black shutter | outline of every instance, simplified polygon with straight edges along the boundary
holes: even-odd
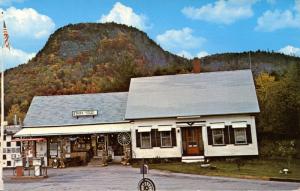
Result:
[[[157,129],[156,132],[156,141],[157,147],[161,147],[161,137],[160,139],[161,131],[160,133]]]
[[[249,124],[247,124],[246,133],[247,139],[247,143],[250,144],[252,143],[251,127],[251,125]]]
[[[230,141],[229,135],[228,131],[229,133],[229,126],[225,126],[224,132],[224,136],[225,144],[230,144],[229,139]]]
[[[234,129],[231,124],[229,127],[230,141],[231,144],[235,144],[234,130]]]
[[[176,146],[177,145],[176,142],[176,129],[174,128],[172,128],[171,131],[172,145],[172,146]]]
[[[156,135],[158,132],[157,131],[159,130],[155,129],[151,129],[151,146],[153,147],[157,147],[157,144]]]
[[[208,145],[212,145],[213,144],[212,131],[212,130],[210,126],[207,126],[207,131]]]
[[[136,132],[136,147],[141,147],[140,136],[140,132],[139,134],[137,129]]]

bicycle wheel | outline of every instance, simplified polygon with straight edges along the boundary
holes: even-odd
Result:
[[[151,179],[147,178],[143,178],[145,179],[141,179],[139,183],[139,187],[138,185],[140,191],[155,191],[155,185],[154,183]]]

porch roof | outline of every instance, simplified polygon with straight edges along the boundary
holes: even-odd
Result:
[[[32,101],[28,111],[24,120],[24,127],[56,127],[74,125],[86,125],[91,124],[110,123],[114,123],[123,122],[125,114],[127,98],[127,92],[118,92],[114,93],[107,93],[85,94],[68,95],[46,96],[35,96]],[[93,116],[85,117],[74,117],[72,112],[81,110],[93,110],[97,111],[97,115]]]
[[[114,124],[110,124],[88,125],[72,126],[50,127],[42,127],[24,128],[22,129],[13,136],[15,137],[45,137],[49,136],[70,135],[77,135],[88,134],[107,133],[128,132],[130,132],[131,127],[131,123],[118,123]]]

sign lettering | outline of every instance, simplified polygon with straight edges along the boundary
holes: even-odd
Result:
[[[98,111],[96,110],[80,110],[76,111],[73,111],[72,114],[73,117],[77,117],[88,116],[96,116],[98,115]]]

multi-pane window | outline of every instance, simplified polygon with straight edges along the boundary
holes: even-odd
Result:
[[[7,166],[11,166],[11,161],[7,161]]]
[[[11,145],[11,142],[7,142],[6,145],[8,147],[12,146]]]
[[[172,146],[171,131],[161,131],[161,147],[170,147]]]
[[[151,136],[150,132],[141,132],[140,134],[141,144],[141,148],[151,148]]]
[[[235,128],[234,131],[235,140],[235,144],[247,144],[246,132],[246,128]]]
[[[224,133],[223,129],[213,129],[212,131],[213,141],[213,145],[224,145]]]

